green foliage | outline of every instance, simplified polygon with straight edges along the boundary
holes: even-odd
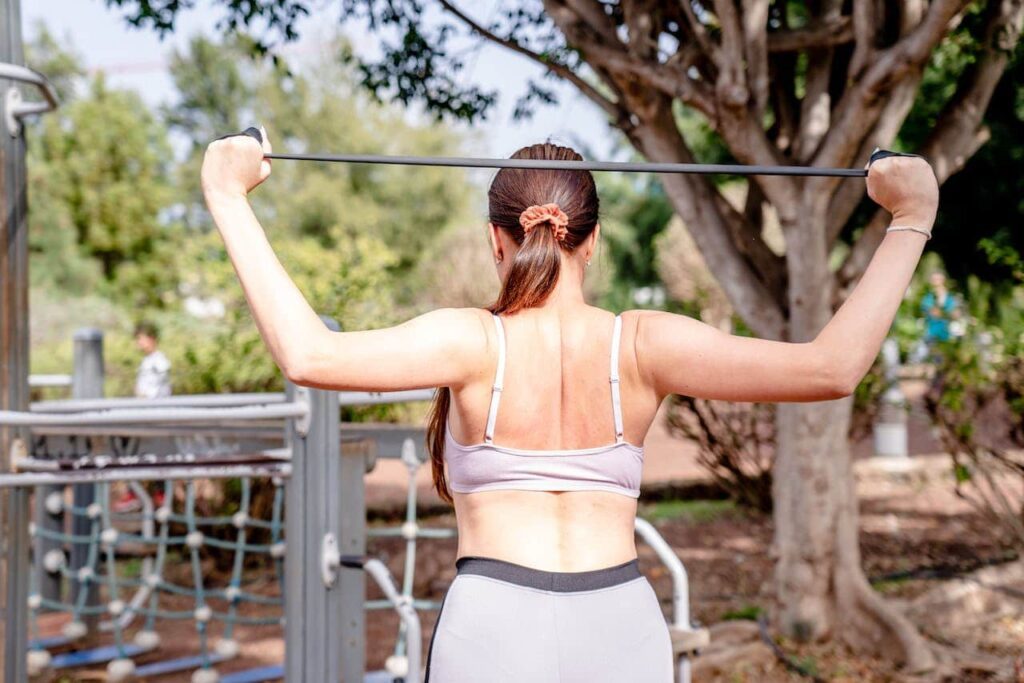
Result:
[[[725,612],[722,616],[722,621],[737,620],[757,621],[760,616],[764,613],[764,609],[757,605],[746,605],[741,608]]]
[[[354,85],[350,69],[338,63],[339,46],[293,72],[245,62],[245,44],[238,41],[222,47],[200,37],[191,41],[188,53],[173,56],[171,73],[182,100],[164,114],[190,136],[194,152],[182,168],[180,191],[198,205],[201,201],[195,181],[202,149],[209,140],[257,122],[265,126],[278,151],[310,149],[343,149],[355,152],[403,151],[410,154],[452,153],[461,143],[450,131],[439,127],[410,124],[401,113],[372,104]],[[280,231],[317,240],[324,249],[331,249],[341,241],[359,235],[373,236],[394,252],[395,260],[388,268],[396,277],[411,270],[428,244],[454,219],[467,218],[469,190],[463,178],[447,170],[306,164],[276,162],[271,180],[252,195],[254,204],[272,235]],[[210,229],[202,207],[187,214],[199,216],[190,222],[198,229]],[[205,76],[211,68],[222,75],[212,82]],[[239,112],[251,112],[249,121],[240,118]]]
[[[655,239],[664,229],[674,214],[661,186],[655,179],[648,177],[634,179],[618,176],[600,179],[600,196],[604,205],[611,207],[602,218],[604,244],[613,263],[620,283],[629,288],[659,283],[655,266]]]
[[[737,510],[736,503],[730,500],[666,500],[644,505],[641,516],[651,522],[678,519],[695,524],[706,523],[735,514]]]
[[[30,217],[30,248],[39,279],[63,288],[86,285],[105,286],[105,293],[132,306],[162,306],[164,292],[174,287],[174,273],[166,268],[168,253],[160,248],[167,229],[158,216],[169,200],[167,173],[170,151],[163,128],[135,93],[108,88],[102,74],[92,79],[84,96],[71,102],[31,131],[29,200],[41,210]],[[95,277],[97,267],[102,278]]]
[[[172,362],[172,383],[175,393],[272,390],[281,388],[281,375],[264,347],[222,243],[207,214],[197,183],[203,148],[213,138],[256,122],[265,125],[278,150],[328,148],[434,154],[457,150],[462,140],[447,129],[418,122],[401,112],[379,106],[359,91],[350,70],[337,60],[340,47],[290,71],[247,59],[249,44],[238,38],[225,47],[199,37],[172,59],[172,74],[179,97],[156,115],[134,93],[110,88],[101,75],[86,79],[73,52],[62,49],[42,28],[29,48],[40,66],[67,74],[67,91],[82,93],[31,130],[29,166],[34,317],[59,308],[65,317],[46,328],[34,324],[33,371],[66,372],[70,365],[69,337],[74,328],[89,323],[105,330],[109,395],[130,394],[140,356],[131,338],[132,325],[138,317],[155,318],[162,331],[161,346]],[[284,267],[317,311],[337,319],[344,329],[364,329],[393,324],[418,311],[423,294],[413,274],[435,236],[457,222],[472,220],[465,177],[440,169],[398,169],[277,162],[271,179],[253,194],[253,204]],[[194,317],[183,309],[195,303],[219,302],[224,316]],[[188,143],[184,159],[173,158],[165,131],[168,127]],[[85,294],[113,302],[111,311],[83,304]],[[379,409],[372,416],[387,419]]]
[[[1020,448],[1024,447],[1024,284],[1008,289],[970,278],[967,288],[967,301],[972,320],[968,335],[941,345],[941,359],[934,381],[926,397],[926,406],[946,451],[951,455],[951,466],[957,494],[1004,529],[1017,547],[1024,547],[1024,498],[1021,494],[1024,465],[1019,456]]]
[[[864,438],[870,434],[881,403],[881,399],[884,393],[892,386],[893,382],[888,380],[885,375],[885,369],[880,354],[854,391],[850,431],[850,438],[855,441]]]
[[[943,183],[941,206],[929,247],[941,255],[952,277],[961,281],[972,274],[992,283],[1007,280],[1024,281],[1021,255],[1024,251],[1024,231],[1020,230],[1020,218],[1024,204],[1024,106],[1024,49],[1019,42],[1014,48],[1009,66],[996,88],[985,114],[983,131],[990,139],[968,161],[964,169]],[[927,139],[934,129],[941,109],[971,73],[981,49],[981,25],[992,4],[975,2],[968,6],[963,20],[934,52],[925,72],[923,83],[899,136],[899,148],[914,149]]]

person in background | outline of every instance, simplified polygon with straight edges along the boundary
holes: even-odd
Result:
[[[144,356],[138,368],[135,386],[135,396],[139,398],[159,398],[171,396],[170,373],[170,362],[158,347],[158,332],[156,326],[148,321],[142,321],[135,327],[135,339],[137,347],[143,352]]]
[[[159,348],[159,335],[156,325],[149,321],[141,321],[135,327],[134,334],[136,345],[144,355],[137,369],[134,394],[138,398],[153,399],[171,396],[170,372],[171,363]],[[142,503],[133,490],[127,487],[121,497],[112,504],[115,512],[127,512],[141,509]],[[164,503],[164,495],[161,485],[151,484],[149,488],[155,505],[159,507]]]
[[[955,296],[948,290],[945,274],[940,271],[933,271],[929,277],[929,286],[921,301],[921,310],[924,317],[924,334],[915,354],[915,361],[937,360],[934,348],[936,344],[948,341],[953,337],[962,335],[962,326],[960,306]]]

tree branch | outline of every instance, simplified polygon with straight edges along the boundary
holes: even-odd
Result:
[[[853,0],[853,13],[852,26],[855,39],[854,52],[848,70],[848,78],[852,80],[857,78],[867,63],[870,55],[874,53],[876,47],[875,43],[878,27],[875,15],[875,5],[874,0]]]
[[[896,137],[914,103],[918,87],[922,79],[918,76],[904,80],[895,88],[878,118],[875,128],[865,137],[855,158],[857,163],[866,162],[871,152],[875,147],[888,148]],[[820,182],[814,178],[816,192],[833,192],[828,213],[828,222],[826,226],[828,245],[833,245],[865,193],[865,185],[861,182]]]
[[[615,120],[628,115],[617,103],[607,98],[593,86],[566,65],[548,59],[528,49],[515,40],[499,36],[477,22],[463,12],[452,3],[447,0],[438,0],[440,4],[449,14],[453,15],[481,37],[508,49],[537,63],[553,74],[573,84],[587,97],[603,109]]]
[[[747,71],[747,80],[753,96],[754,114],[757,119],[763,118],[768,99],[769,84],[768,69],[768,14],[770,6],[769,0],[742,0],[742,21]]]
[[[703,53],[707,55],[711,61],[717,65],[721,59],[719,47],[712,40],[705,25],[696,17],[690,0],[680,0],[679,4],[681,7],[686,18],[688,31],[695,38]]]
[[[763,198],[760,188],[756,183],[748,183],[748,201],[743,212],[738,211],[720,192],[716,193],[716,202],[729,230],[729,235],[737,251],[743,255],[775,301],[782,306],[786,300],[786,270],[784,258],[777,255],[769,248],[762,238],[763,216],[759,203]]]
[[[744,70],[743,35],[740,23],[733,0],[714,0],[714,6],[721,28],[721,59],[718,64],[719,74],[715,85],[717,97],[726,109],[745,106],[749,98],[749,93]]]
[[[688,73],[691,66],[701,55],[694,47],[686,46],[681,47],[679,57],[666,64],[661,64],[654,59],[647,61],[641,60],[624,50],[620,40],[613,46],[597,40],[585,28],[587,24],[564,3],[557,0],[545,0],[545,7],[549,9],[549,14],[573,48],[578,50],[592,68],[609,73],[611,81],[617,81],[618,90],[642,87],[654,88],[693,107],[713,121],[715,117],[715,105],[713,93],[706,82],[691,78]]]
[[[686,225],[709,267],[735,309],[759,336],[770,339],[786,339],[787,329],[781,306],[763,280],[752,268],[749,260],[736,248],[728,218],[723,215],[719,192],[706,177],[686,174],[666,174],[661,177],[661,181],[675,209]],[[654,106],[644,107],[651,115],[626,133],[632,143],[647,159],[657,162],[691,162],[694,158],[680,134],[671,110],[671,99],[661,94]]]
[[[809,51],[805,79],[805,94],[801,102],[800,127],[793,148],[793,156],[800,161],[807,160],[830,129],[832,115],[832,97],[830,89],[834,52],[832,48],[816,48]],[[842,4],[841,0],[827,0],[821,5],[822,21],[835,21],[841,16]]]
[[[851,42],[854,38],[854,30],[850,18],[845,16],[812,23],[805,28],[774,31],[768,34],[768,52],[773,53],[795,52],[807,50],[813,48],[827,48]]]
[[[948,32],[951,24],[959,23],[958,15],[972,0],[933,0],[919,25],[891,47],[878,53],[856,84],[844,94],[836,108],[830,128],[812,161],[813,165],[840,166],[849,163],[867,132],[873,127],[884,104],[884,91],[908,71],[922,68],[934,48]]]
[[[984,115],[995,89],[1005,70],[1010,56],[1008,48],[1017,42],[1024,24],[1024,0],[1001,0],[991,6],[991,15],[986,28],[982,56],[963,75],[956,95],[946,104],[931,135],[919,151],[930,160],[940,184],[962,168],[970,158],[988,139],[989,132],[982,124]],[[887,212],[879,211],[872,219],[861,238],[851,251],[839,271],[840,283],[845,287],[859,278],[884,235]]]
[[[578,16],[603,40],[610,44],[620,43],[616,30],[615,24],[605,12],[601,3],[596,0],[565,0],[565,4]]]
[[[654,25],[656,15],[649,2],[641,0],[619,0],[627,32],[629,51],[638,61],[657,63],[657,42],[655,37],[658,31]]]

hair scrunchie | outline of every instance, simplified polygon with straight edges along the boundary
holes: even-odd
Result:
[[[569,217],[554,203],[530,206],[521,213],[519,220],[525,234],[529,234],[532,229],[545,223],[549,224],[557,241],[562,241],[568,232]]]

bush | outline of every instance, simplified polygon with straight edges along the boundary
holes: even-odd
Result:
[[[1007,296],[981,299],[982,288],[978,287],[979,300],[993,302],[979,308],[978,334],[941,346],[941,360],[935,379],[926,398],[926,407],[939,432],[944,447],[950,453],[956,492],[977,510],[1004,528],[1015,545],[1024,551],[1024,437],[1024,327],[1021,323],[1024,304],[1024,287],[1014,288]]]

